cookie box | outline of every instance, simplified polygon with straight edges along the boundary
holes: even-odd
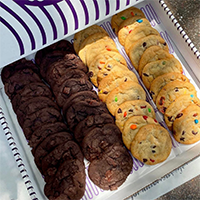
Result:
[[[99,25],[105,29],[116,44],[119,51],[126,59],[129,69],[133,71],[137,76],[140,84],[144,86],[136,71],[132,65],[124,49],[120,44],[116,36],[111,27],[110,21],[113,15],[132,6],[134,6],[142,10],[147,18],[150,22],[152,27],[156,29],[168,44],[170,52],[179,60],[183,67],[184,73],[195,87],[200,99],[200,54],[190,39],[175,18],[163,0],[118,0],[114,1],[110,0],[76,0],[72,1],[66,0],[42,1],[36,0],[32,1],[10,0],[5,0],[1,2],[1,20],[0,53],[1,57],[0,62],[0,71],[6,65],[25,57],[26,59],[34,61],[34,56],[37,51],[54,43],[60,40],[65,39],[73,43],[73,37],[75,33],[94,24]],[[93,184],[87,176],[86,178],[86,189],[82,200],[95,199],[93,200],[104,199],[131,199],[141,191],[153,184],[167,174],[186,163],[192,160],[200,155],[200,142],[190,145],[181,145],[172,138],[172,150],[170,155],[167,160],[160,164],[152,166],[148,166],[133,158],[133,166],[132,171],[125,182],[116,191],[104,191]],[[44,180],[36,166],[30,148],[20,127],[9,100],[4,91],[3,83],[0,81],[0,123],[14,157],[9,159],[15,160],[23,179],[31,199],[47,199],[44,194],[43,190],[44,186]],[[147,99],[155,109],[156,117],[160,124],[167,128],[162,116],[158,111],[149,93],[146,89]],[[87,173],[88,164],[85,160],[86,172]],[[195,172],[199,174],[200,170]]]

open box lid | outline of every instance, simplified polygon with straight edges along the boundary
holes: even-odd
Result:
[[[0,68],[30,54],[35,52],[49,45],[67,37],[87,27],[97,23],[110,17],[116,13],[129,7],[143,2],[144,0],[99,0],[72,0],[74,1],[66,0],[2,0],[0,10],[1,14],[0,35]],[[162,12],[161,20],[165,20],[166,27],[172,30],[177,45],[184,45],[183,48],[179,48],[184,56],[190,54],[190,56],[187,60],[192,65],[196,64],[200,65],[200,61],[196,59],[200,59],[200,54],[192,42],[174,17],[165,3],[161,0],[153,1],[145,1],[155,4],[157,12]],[[150,20],[158,20],[157,14],[152,10],[151,6],[146,6],[147,13],[145,13]]]

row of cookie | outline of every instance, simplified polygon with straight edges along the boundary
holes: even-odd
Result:
[[[41,79],[38,68],[30,61],[23,59],[3,68],[1,75],[3,83],[5,84],[5,91],[11,101],[13,109],[17,116],[18,121],[31,148],[35,163],[43,176],[45,181],[44,194],[50,199],[55,199],[61,196],[67,198],[70,196],[71,199],[80,199],[83,195],[85,191],[85,181],[86,177],[85,173],[84,158],[79,146],[74,140],[66,125],[64,123],[61,114],[60,109],[55,102],[54,97],[50,89]]]
[[[131,145],[134,144],[135,136],[140,127],[144,126],[149,123],[157,123],[155,119],[155,113],[153,109],[150,104],[146,100],[146,94],[145,92],[138,82],[136,75],[126,67],[117,63],[114,59],[110,60],[109,56],[105,57],[100,54],[104,54],[104,50],[96,53],[96,58],[94,58],[95,65],[97,66],[95,70],[93,70],[93,78],[97,77],[98,94],[100,99],[105,102],[108,109],[110,113],[114,116],[116,120],[116,124],[121,131],[124,143],[129,150],[131,150]],[[161,146],[165,147],[166,152],[165,154],[159,151],[153,151],[153,154],[149,155],[144,158],[144,155],[140,156],[140,157],[136,155],[136,151],[132,151],[132,154],[141,161],[147,164],[156,164],[166,159],[169,155],[171,151],[171,141],[168,133],[164,128],[164,133],[168,139],[165,144],[160,143],[160,147]],[[95,32],[95,28],[100,29],[96,25],[90,27],[75,34],[74,39],[75,43],[74,44],[75,48],[79,40],[79,46],[87,43],[87,41],[96,36]],[[129,123],[135,123],[130,120],[138,120],[138,129],[133,129],[137,124],[133,124],[131,130]],[[158,125],[154,127],[155,132],[163,128]],[[91,48],[97,44],[94,42],[89,44]],[[91,53],[86,49],[84,49],[86,55],[89,55]],[[113,51],[112,49],[105,54],[110,55]],[[99,80],[99,73],[105,74]],[[151,144],[151,146],[155,146],[159,149],[159,145]],[[99,63],[103,63],[103,67],[98,66]],[[92,69],[89,65],[89,71]],[[97,83],[93,81],[91,77],[92,83]],[[158,159],[158,157],[162,157],[162,159]],[[148,150],[152,148],[149,146]],[[123,125],[127,122],[127,125]],[[129,132],[127,131],[129,128]]]
[[[105,190],[115,190],[124,182],[131,171],[133,163],[130,155],[124,147],[119,129],[114,123],[114,121],[107,109],[105,103],[100,101],[97,94],[93,89],[93,85],[88,79],[87,72],[88,68],[84,64],[74,53],[74,51],[66,53],[65,56],[57,58],[52,54],[47,53],[51,46],[41,50],[36,54],[35,59],[41,71],[45,71],[45,74],[41,73],[46,82],[50,85],[56,98],[58,104],[62,110],[62,114],[65,119],[70,131],[73,133],[74,137],[79,144],[84,155],[87,160],[90,161],[88,170],[88,174],[90,178],[96,185]],[[67,41],[60,41],[59,43],[64,43],[72,47],[72,44]],[[55,53],[61,50],[54,48]],[[108,162],[108,160],[113,160],[113,162]],[[45,65],[41,65],[41,63],[46,63]]]
[[[139,25],[137,20],[129,15],[129,17],[121,23],[118,33],[118,37],[120,42],[124,47],[133,65],[136,69],[141,77],[144,84],[149,91],[159,111],[164,114],[164,118],[167,125],[169,129],[173,132],[175,139],[179,142],[186,144],[194,143],[200,139],[200,134],[197,134],[199,126],[197,118],[196,117],[190,125],[193,129],[186,133],[184,131],[184,138],[182,135],[181,128],[178,132],[177,127],[175,122],[178,115],[180,113],[187,107],[188,103],[187,102],[196,104],[198,107],[199,103],[197,96],[196,98],[197,93],[195,88],[189,81],[187,77],[183,75],[183,69],[181,63],[174,56],[169,53],[169,50],[164,40],[159,36],[159,32],[152,28],[149,23],[145,23],[145,20],[141,19]],[[128,9],[118,14],[118,19],[125,12],[127,13],[131,11]],[[182,104],[178,103],[180,100],[184,102],[185,106]],[[122,35],[125,42],[122,41]],[[187,95],[183,97],[182,95]],[[113,17],[114,19],[117,17]],[[174,102],[176,99],[176,103]]]
[[[81,31],[80,31],[74,35],[74,42],[73,44],[76,51],[81,60],[86,64],[89,69],[89,76],[92,83],[97,87],[102,79],[103,78],[109,74],[114,67],[116,67],[115,72],[119,70],[121,71],[127,69],[127,65],[125,60],[124,58],[119,52],[114,41],[110,38],[107,32],[100,26],[96,25],[93,25]]]

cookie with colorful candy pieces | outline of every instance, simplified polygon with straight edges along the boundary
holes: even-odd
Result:
[[[161,90],[158,95],[156,99],[156,105],[159,111],[164,114],[166,110],[173,101],[178,97],[182,95],[187,94],[197,95],[197,92],[193,84],[189,82],[185,82],[176,80],[176,81],[171,82],[165,85]]]
[[[80,31],[76,33],[75,34],[73,40],[74,38],[73,45],[74,49],[77,54],[78,54],[81,44],[85,41],[83,40],[87,39],[90,35],[97,33],[104,33],[108,35],[108,34],[101,26],[95,25],[94,25],[87,27],[87,28]]]
[[[167,73],[159,76],[152,81],[150,87],[149,91],[151,95],[154,102],[156,101],[156,98],[161,89],[168,83],[173,81],[177,80],[185,82],[189,82],[189,79],[184,75],[178,72],[170,72],[172,73]]]
[[[87,58],[91,55],[90,54],[91,52],[95,54],[91,56],[94,58],[98,53],[99,56],[99,52],[97,51],[93,51],[93,47],[94,45],[97,49],[100,48],[101,50],[106,49],[104,50],[108,49],[108,51],[109,51],[113,50],[118,51],[116,47],[116,45],[114,41],[105,33],[96,33],[89,36],[88,37],[88,38],[84,40],[80,47],[80,51],[79,49],[78,55],[84,64],[88,66]],[[90,53],[86,53],[89,51]]]
[[[169,105],[164,114],[164,116],[165,122],[169,129],[170,130],[172,130],[173,124],[173,123],[178,115],[183,110],[191,104],[195,104],[200,107],[200,101],[196,95],[190,94],[186,94],[178,97]]]
[[[198,105],[194,104],[190,104],[190,105],[179,113],[176,118],[174,122],[173,121],[173,126],[172,130],[174,138],[180,143],[185,144],[193,144],[200,140],[200,108]]]
[[[130,150],[131,144],[135,136],[141,127],[142,127],[147,124],[158,124],[157,120],[153,118],[149,117],[145,115],[141,116],[133,116],[128,119],[127,120],[124,124],[124,126],[122,132],[122,138],[124,143],[126,147]]]
[[[131,7],[118,13],[112,16],[111,21],[111,26],[114,32],[117,34],[119,29],[120,24],[125,20],[131,17],[141,16],[139,17],[141,18],[145,18],[145,16],[143,12],[139,9],[135,7]]]
[[[164,39],[160,36],[154,35],[150,35],[148,36],[147,36],[138,40],[137,42],[133,43],[129,50],[129,54],[128,55],[130,59],[132,64],[135,68],[137,71],[138,69],[140,60],[142,55],[146,49],[152,46],[159,46],[163,49],[169,52],[169,49],[167,44]]]
[[[121,45],[123,46],[125,45],[125,41],[127,37],[135,28],[140,27],[151,27],[151,25],[149,21],[145,18],[136,17],[132,17],[127,19],[120,25],[118,33],[118,38]]]
[[[153,27],[142,25],[144,26],[139,25],[132,30],[130,32],[126,37],[124,43],[124,48],[127,54],[128,54],[129,50],[129,49],[133,43],[144,37],[145,37],[149,35],[159,35],[159,32],[155,29]],[[142,24],[142,23],[143,22],[139,23]]]
[[[183,73],[183,69],[181,64],[174,56],[173,58],[167,59],[158,60],[153,62],[148,63],[143,69],[142,74],[142,80],[147,89],[150,89],[151,83],[158,77],[164,74],[172,72]]]
[[[88,66],[89,70],[89,77],[92,83],[96,86],[98,86],[97,76],[99,71],[100,70],[104,68],[107,61],[112,60],[114,60],[125,66],[127,66],[126,61],[122,55],[117,51],[110,51],[104,50],[97,56],[96,57],[90,65]]]
[[[143,116],[147,116],[155,119],[155,112],[152,106],[147,101],[143,100],[133,100],[129,101],[125,101],[124,103],[120,104],[116,110],[115,115],[115,122],[117,126],[118,126],[121,131],[123,131],[124,125],[125,123],[130,117],[135,116],[139,116],[139,115]]]
[[[172,145],[171,138],[167,130],[160,125],[158,124],[147,124],[140,128],[136,135],[135,136],[131,144],[131,152],[133,156],[134,157],[139,160],[145,164],[150,165],[154,165],[162,162],[166,160],[170,154],[171,152]]]
[[[122,84],[111,91],[107,97],[106,102],[107,107],[111,114],[114,115],[119,105],[126,101],[133,100],[137,100],[141,99],[142,100],[146,100],[146,94],[144,90],[140,84],[136,82],[132,81],[126,81],[128,82],[123,82]]]
[[[171,55],[168,51],[165,50],[161,47],[157,45],[153,46],[151,46],[145,50],[141,57],[140,62],[139,60],[138,72],[140,76],[142,75],[142,71],[146,64],[150,63],[151,62],[163,59],[169,59],[174,57],[172,53]]]
[[[125,66],[121,65],[120,64],[119,68],[117,64],[114,68],[112,67],[111,67],[110,71],[108,71],[106,72],[106,76],[99,82],[98,89],[98,95],[100,99],[104,102],[106,102],[107,97],[112,90],[119,86],[124,82],[131,81],[137,82],[138,84],[138,80],[135,74],[127,68]],[[113,63],[119,63],[115,61],[110,61],[109,64],[110,65],[112,66],[112,62]]]

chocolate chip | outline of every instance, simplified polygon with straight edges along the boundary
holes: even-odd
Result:
[[[133,109],[129,109],[129,112],[133,112]]]
[[[198,116],[198,113],[194,113],[196,114],[193,114],[193,118],[194,117]]]
[[[122,113],[122,111],[120,107],[118,110],[118,113]]]
[[[192,130],[192,134],[196,135],[198,132],[199,131],[195,132],[194,130]]]
[[[63,94],[69,94],[70,92],[70,88],[68,87],[64,87],[63,92]]]
[[[179,90],[176,86],[175,91],[176,92],[180,91]]]
[[[103,94],[108,94],[108,92],[106,91],[104,91]]]
[[[185,133],[185,131],[182,131],[182,135],[186,134]]]
[[[175,117],[178,118],[182,117],[183,113],[180,113]]]
[[[125,78],[124,82],[128,81],[127,80],[127,78]]]
[[[168,45],[165,43],[167,42],[163,43],[164,46]]]
[[[149,77],[149,75],[145,73],[143,73],[144,76]]]
[[[92,77],[93,76],[93,72],[91,70],[89,73],[89,77]]]
[[[151,96],[154,95],[156,94],[152,91],[150,91],[150,94]]]
[[[144,48],[146,46],[146,42],[144,42],[143,45]]]
[[[144,158],[143,161],[144,163],[148,161],[148,160]]]
[[[156,145],[155,145],[151,148],[156,148]]]
[[[157,151],[153,150],[152,149],[152,153],[155,153]]]
[[[166,97],[161,97],[159,103],[159,105],[163,105],[165,98]]]
[[[174,117],[170,116],[169,115],[168,119],[170,122],[174,122],[174,120],[172,118]]]
[[[183,137],[181,137],[180,140],[183,141],[186,139]]]

